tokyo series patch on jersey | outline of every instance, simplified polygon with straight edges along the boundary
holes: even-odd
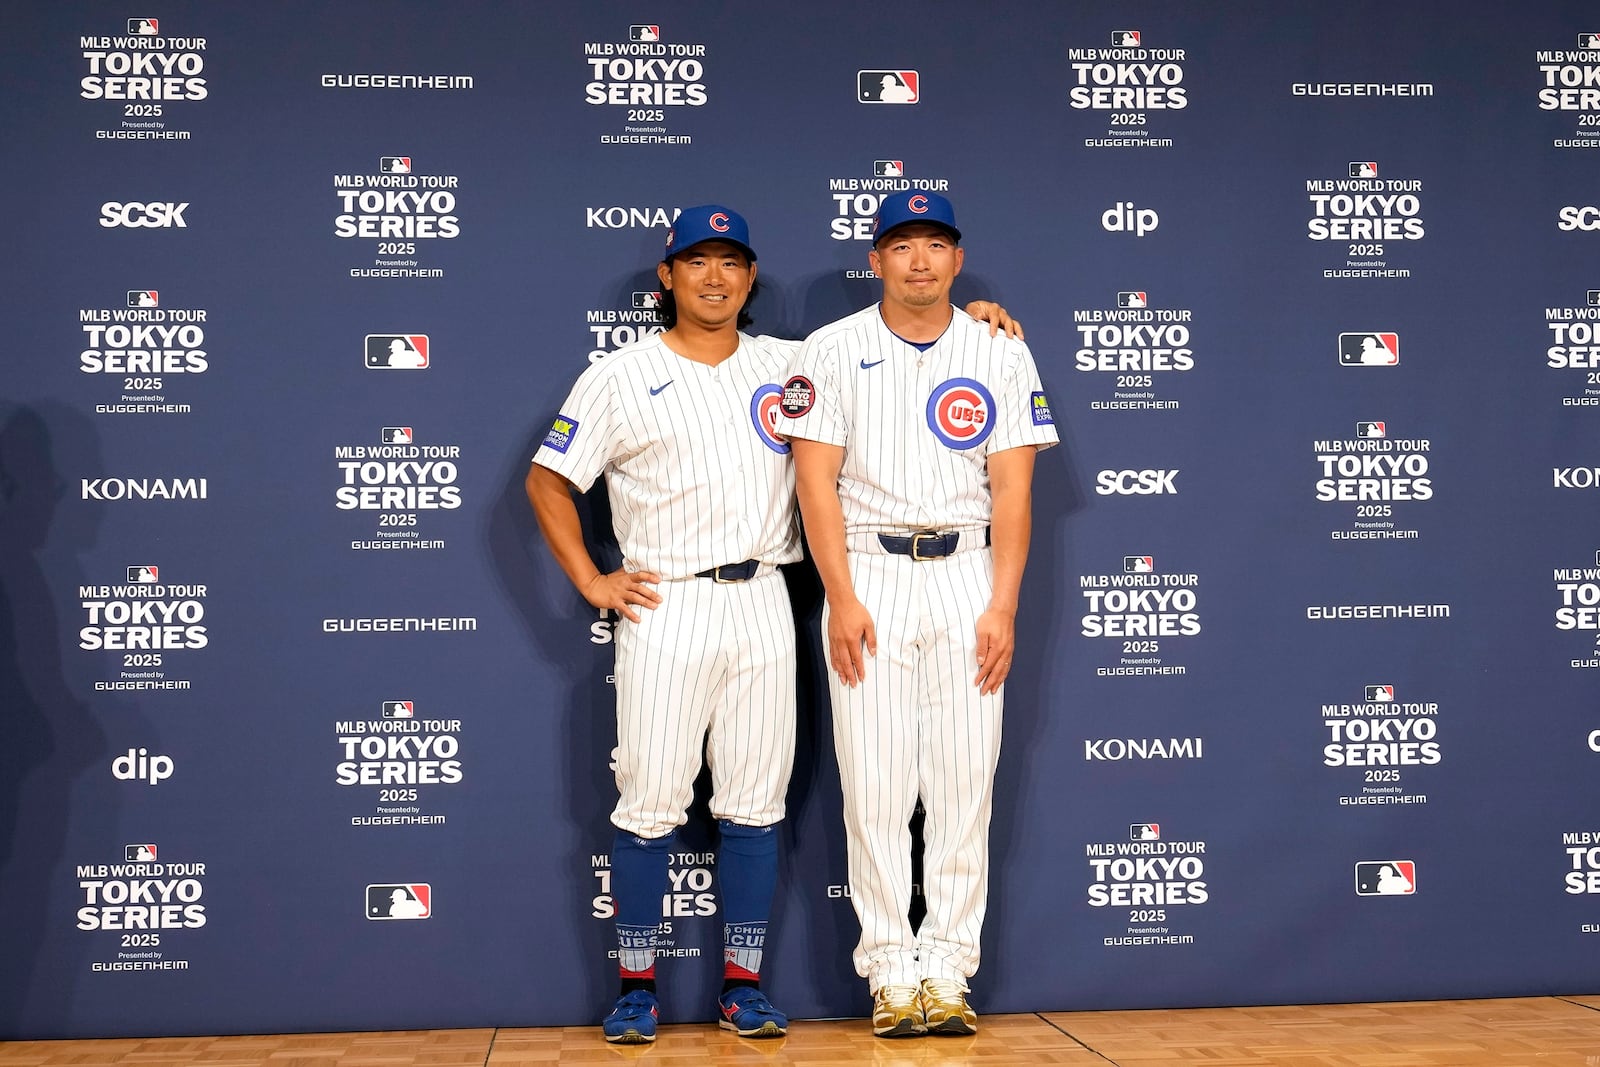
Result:
[[[812,382],[803,375],[794,375],[784,384],[781,400],[781,408],[786,417],[798,418],[806,414],[813,408],[816,397],[816,389]]]
[[[967,450],[981,445],[992,433],[996,402],[986,386],[976,380],[967,378],[952,378],[935,387],[927,404],[926,415],[928,427],[940,441],[952,449]]]

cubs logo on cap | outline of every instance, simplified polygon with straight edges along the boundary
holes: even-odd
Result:
[[[758,257],[750,244],[748,225],[741,215],[722,205],[703,205],[682,210],[667,233],[666,243],[662,258],[664,262],[702,242],[716,240],[733,244],[742,249],[752,262]]]
[[[913,223],[933,225],[948,232],[954,240],[959,242],[962,233],[956,225],[953,206],[948,199],[939,194],[922,190],[911,190],[888,195],[882,202],[874,222],[874,244],[900,226]]]

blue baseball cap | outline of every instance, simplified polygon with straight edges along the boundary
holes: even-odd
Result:
[[[956,226],[953,206],[948,199],[936,193],[920,190],[909,190],[888,195],[882,202],[874,222],[873,241],[874,245],[896,228],[907,224],[920,223],[935,226],[946,231],[959,243],[961,232]]]
[[[718,205],[703,205],[683,209],[669,230],[662,258],[663,262],[695,245],[708,241],[724,241],[741,248],[753,263],[757,257],[750,244],[748,226],[744,218],[729,208]]]

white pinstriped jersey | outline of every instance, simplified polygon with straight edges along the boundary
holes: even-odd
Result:
[[[794,500],[794,474],[788,445],[772,436],[782,371],[797,347],[796,342],[741,334],[737,352],[715,367],[681,357],[655,336],[617,349],[579,377],[533,461],[554,471],[585,491],[604,473],[617,537],[628,569],[653,570],[668,580],[747,559],[783,564],[802,558]]]
[[[955,308],[950,328],[924,353],[889,331],[876,304],[812,333],[788,367],[781,434],[846,447],[839,478],[839,495],[847,533],[987,526],[993,509],[986,463],[989,453],[1026,445],[1049,446],[1059,440],[1032,356],[1023,342],[989,335],[988,327]]]

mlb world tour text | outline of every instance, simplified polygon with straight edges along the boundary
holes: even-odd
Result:
[[[1130,637],[1193,636],[1201,631],[1195,588],[1199,575],[1134,574],[1086,575],[1080,577],[1081,594],[1088,602],[1088,613],[1081,618],[1081,632],[1084,637]]]
[[[460,719],[394,720],[344,721],[337,723],[338,741],[343,759],[336,767],[336,782],[343,786],[456,784],[463,776],[458,735],[463,726]]]
[[[335,218],[335,235],[342,238],[456,238],[460,233],[456,194],[450,190],[458,186],[457,176],[439,175],[396,174],[392,175],[339,175],[335,177],[335,194],[340,202],[341,213]]]
[[[1600,894],[1600,831],[1586,831],[1563,834],[1563,844],[1571,866],[1565,877],[1565,891],[1569,894]]]
[[[79,630],[80,648],[86,650],[109,649],[196,649],[205,647],[208,641],[203,600],[207,593],[204,585],[157,585],[81,586],[79,592],[81,606],[87,613],[87,624]]]
[[[460,447],[451,445],[339,446],[335,451],[342,483],[336,491],[336,505],[342,510],[449,510],[461,507],[460,489],[457,485]]]
[[[204,99],[209,91],[203,76],[206,39],[200,38],[126,36],[114,37],[85,36],[80,39],[83,59],[87,62],[89,73],[80,80],[81,97],[85,99],[168,101]]]
[[[205,863],[129,863],[106,865],[80,865],[76,870],[85,903],[77,910],[77,927],[81,930],[151,930],[197,928],[205,925],[207,918],[204,904],[200,903],[204,891],[201,879],[206,873]]]
[[[1128,841],[1087,844],[1086,850],[1094,881],[1088,886],[1087,901],[1093,907],[1120,906],[1165,906],[1206,903],[1210,896],[1204,877],[1204,841]]]

